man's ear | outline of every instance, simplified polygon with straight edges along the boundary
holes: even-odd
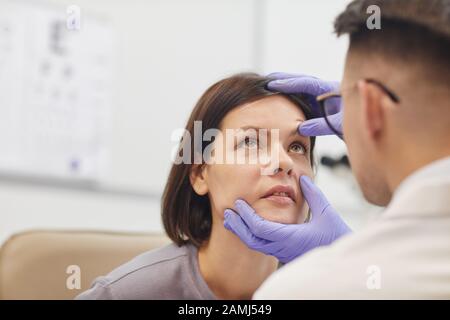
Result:
[[[206,179],[206,165],[202,164],[196,164],[192,165],[189,178],[190,178],[190,182],[195,192],[199,195],[203,195],[207,194],[208,190],[208,187]]]
[[[383,128],[385,119],[383,104],[383,95],[380,89],[375,85],[367,82],[363,80],[360,80],[357,85],[359,93],[360,101],[362,120],[363,127],[366,128],[370,138],[373,139],[378,139],[379,136]]]

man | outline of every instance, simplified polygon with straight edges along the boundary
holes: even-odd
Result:
[[[225,226],[239,236],[249,247],[277,257],[287,264],[269,278],[255,294],[255,299],[372,299],[439,298],[450,299],[450,41],[450,0],[355,0],[336,18],[335,29],[338,35],[349,34],[350,40],[340,92],[344,109],[335,94],[321,95],[338,89],[335,85],[312,77],[283,74],[274,74],[275,81],[270,84],[271,90],[309,94],[320,102],[315,106],[325,111],[325,117],[307,121],[299,127],[300,134],[308,135],[339,134],[346,142],[353,171],[366,199],[375,204],[387,207],[379,217],[365,228],[353,234],[317,188],[306,176],[300,179],[302,191],[312,211],[312,221],[302,225],[283,225],[263,220],[242,200],[237,201],[234,210],[225,211]],[[367,9],[371,5],[377,5],[381,10],[381,30],[371,30],[366,27]]]

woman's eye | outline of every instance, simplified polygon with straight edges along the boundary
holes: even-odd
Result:
[[[298,143],[293,143],[289,148],[290,151],[301,154],[305,154],[306,153],[306,149],[302,144]]]
[[[258,146],[258,140],[253,138],[247,137],[245,139],[240,142],[239,147],[244,146],[248,148],[254,148]]]

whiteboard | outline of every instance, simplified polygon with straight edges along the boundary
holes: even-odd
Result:
[[[0,17],[0,172],[8,174],[28,175],[75,180],[99,180],[108,173],[110,130],[111,81],[113,70],[113,32],[107,22],[85,16],[77,28],[69,28],[74,16],[67,13],[67,7],[47,4],[37,1],[3,1]]]

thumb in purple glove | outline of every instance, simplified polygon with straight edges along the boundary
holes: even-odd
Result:
[[[299,124],[298,130],[301,135],[308,136],[314,136],[331,135],[336,134],[329,126],[324,117],[319,118],[315,118],[307,120]],[[343,113],[341,111],[328,117],[328,121],[329,120],[332,126],[342,133],[342,119]],[[339,135],[339,137],[342,138],[342,134]]]

